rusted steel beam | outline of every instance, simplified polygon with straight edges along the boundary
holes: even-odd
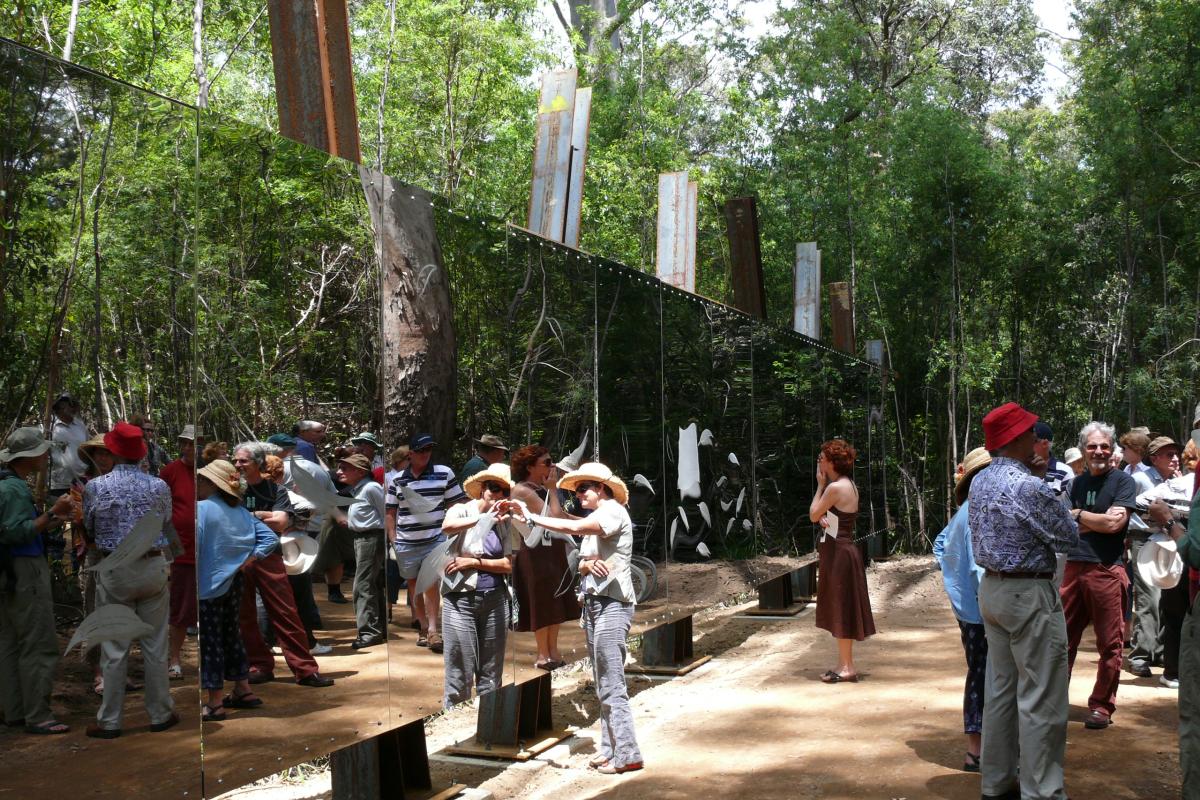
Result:
[[[753,197],[735,197],[729,199],[725,206],[725,213],[730,251],[731,272],[734,306],[747,313],[760,319],[766,319],[766,308],[761,257],[760,233],[758,224],[756,202]]]
[[[543,76],[538,112],[531,195],[529,205],[528,228],[544,238],[559,242],[564,242],[564,224],[567,217],[568,188],[570,184],[572,145],[572,123],[576,105],[576,91],[577,71],[573,69],[547,72]]]
[[[834,348],[843,352],[852,354],[856,351],[853,325],[852,297],[850,293],[849,284],[845,282],[834,282],[826,286],[829,295]]]
[[[796,253],[794,279],[794,307],[793,326],[794,330],[813,339],[819,340],[821,336],[820,314],[821,274],[821,253],[814,241],[796,244]]]
[[[281,134],[309,146],[354,162],[362,161],[352,66],[346,0],[268,0],[268,13],[271,35],[276,94]]]

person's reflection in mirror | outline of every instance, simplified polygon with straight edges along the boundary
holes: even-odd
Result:
[[[386,643],[383,572],[387,543],[384,527],[385,497],[382,485],[373,478],[371,461],[364,454],[356,452],[338,460],[338,479],[352,490],[355,502],[343,512],[335,511],[336,521],[352,531],[356,567],[353,588],[357,633],[351,648],[358,650]]]
[[[317,662],[310,653],[304,628],[300,621],[282,557],[277,548],[272,554],[248,565],[244,571],[244,583],[240,614],[242,635],[250,666],[250,684],[261,684],[274,680],[275,660],[258,627],[255,599],[256,591],[262,598],[275,638],[298,684],[315,687],[331,686],[335,681],[320,675]],[[248,510],[277,534],[285,532],[292,523],[292,507],[285,488],[270,481],[265,474],[267,451],[262,442],[242,442],[234,448],[233,466],[241,473],[245,486],[243,503]]]
[[[82,495],[87,482],[112,470],[114,464],[112,455],[104,445],[103,435],[93,437],[78,447],[78,454],[82,462],[87,465],[85,473],[72,484],[70,495],[74,505],[72,522],[79,535],[77,543],[77,559],[84,567],[80,575],[81,590],[85,617],[93,612],[96,606],[96,576],[93,568],[100,563],[101,556],[93,537],[84,524],[82,509]],[[93,670],[93,692],[98,695],[103,694],[103,680],[100,668],[100,653],[98,647],[88,647],[84,658]]]
[[[216,460],[196,472],[196,548],[203,568],[198,581],[201,657],[201,688],[207,692],[207,699],[202,708],[202,720],[208,723],[226,719],[226,708],[254,708],[262,705],[262,700],[254,694],[249,682],[249,664],[241,635],[239,618],[245,569],[267,557],[278,548],[276,535],[267,525],[243,507],[242,488],[236,468],[226,460]],[[226,680],[235,683],[230,695],[222,697]]]
[[[297,439],[296,455],[314,463],[324,466],[317,453],[317,449],[325,439],[326,433],[326,427],[323,423],[312,420],[301,420],[293,427],[293,436]]]
[[[400,574],[409,584],[409,604],[422,628],[416,645],[429,647],[432,652],[440,654],[443,650],[443,640],[439,631],[440,591],[436,584],[418,596],[413,589],[424,558],[446,540],[441,528],[447,508],[468,499],[452,469],[432,463],[433,448],[437,445],[431,433],[417,433],[409,440],[409,467],[401,472],[386,489],[386,531],[389,542],[393,544]]]
[[[195,460],[195,430],[192,424],[183,427],[177,438],[180,457],[162,467],[158,475],[170,488],[172,499],[172,521],[183,549],[170,566],[170,597],[168,675],[171,680],[179,680],[183,677],[181,653],[188,629],[197,625],[197,595],[195,551],[195,525],[196,481],[194,476]]]
[[[111,604],[125,605],[153,630],[139,640],[144,664],[144,703],[154,732],[166,730],[179,722],[169,690],[168,667],[168,558],[172,555],[169,542],[175,539],[170,488],[160,479],[142,472],[138,465],[147,453],[141,429],[121,421],[103,439],[114,459],[113,471],[88,482],[83,493],[83,522],[94,538],[102,559],[109,557],[145,514],[152,513],[162,516],[162,534],[145,556],[100,578],[97,583],[97,608]],[[127,689],[127,666],[131,642],[105,641],[100,643],[103,692],[96,723],[87,728],[88,737],[111,739],[120,736],[124,697]]]
[[[143,470],[156,477],[160,475],[161,468],[167,464],[169,458],[166,452],[156,439],[157,431],[157,426],[147,414],[135,413],[129,417],[129,422],[142,430],[147,452],[140,465]]]
[[[315,636],[315,630],[322,628],[323,624],[312,591],[311,581],[305,572],[294,574],[288,563],[288,553],[283,549],[281,540],[281,553],[298,616],[304,628],[310,654],[314,656],[330,653],[333,648],[318,643]],[[268,454],[266,458],[267,466],[266,473],[269,480],[287,491],[293,510],[289,524],[283,534],[289,536],[305,536],[304,528],[307,524],[312,506],[301,496],[290,491],[288,465],[279,455]],[[274,646],[275,642],[264,610],[255,606],[260,615],[260,627],[269,646]],[[288,450],[285,443],[292,437],[285,437],[284,444],[280,444],[279,433],[268,438],[268,443],[281,448],[281,454],[286,457]]]
[[[444,708],[470,699],[473,685],[479,695],[497,690],[501,684],[508,620],[510,612],[503,576],[512,572],[512,529],[502,512],[488,525],[478,524],[485,513],[502,511],[499,505],[508,498],[513,485],[507,464],[492,464],[467,480],[463,488],[471,499],[453,506],[447,512],[441,528],[450,540],[450,558],[443,569],[446,579],[438,581],[442,592],[442,618],[445,643]]]
[[[573,591],[560,591],[568,571],[567,544],[561,540],[544,535],[534,546],[530,548],[522,542],[513,562],[513,582],[518,601],[519,617],[515,630],[522,632],[534,631],[537,653],[536,667],[552,671],[564,665],[558,642],[561,623],[580,618],[581,610]],[[529,509],[548,516],[566,517],[556,486],[558,475],[547,447],[530,445],[520,449],[513,455],[511,468],[514,481],[513,499],[523,501]]]
[[[390,624],[392,620],[394,607],[399,600],[399,593],[404,581],[400,574],[393,546],[388,547],[388,556],[385,563],[385,580],[387,592],[387,619]],[[386,495],[386,487],[390,486],[403,470],[408,467],[410,450],[407,445],[403,445],[392,451],[389,461],[390,469],[385,471],[383,482]],[[411,624],[419,631],[420,624],[414,617]]]
[[[854,449],[846,440],[834,439],[822,444],[816,467],[817,488],[810,505],[809,518],[826,531],[819,546],[819,572],[816,625],[830,632],[837,641],[839,659],[837,667],[824,673],[821,678],[825,683],[858,682],[858,672],[853,660],[853,642],[863,640],[876,632],[871,611],[863,561],[854,537],[859,507],[858,490],[851,477],[856,454]],[[832,515],[837,521],[836,530],[827,515]]]
[[[0,692],[4,721],[9,726],[23,726],[27,732],[35,734],[63,734],[70,728],[53,717],[49,702],[59,656],[54,620],[50,575],[42,544],[42,533],[62,525],[71,513],[72,503],[69,495],[61,495],[48,512],[38,512],[26,479],[45,470],[51,445],[38,428],[24,427],[12,432],[0,454]]]
[[[579,574],[584,626],[597,694],[601,707],[601,740],[599,753],[588,763],[603,774],[616,774],[643,769],[643,760],[635,736],[624,671],[627,649],[627,638],[632,622],[636,600],[630,570],[633,542],[633,525],[627,510],[628,492],[625,483],[601,462],[589,462],[566,474],[557,483],[558,488],[573,491],[580,506],[591,513],[582,519],[538,518],[538,523],[547,529],[583,537],[580,549]],[[511,512],[515,518],[527,521],[523,511],[514,503]]]

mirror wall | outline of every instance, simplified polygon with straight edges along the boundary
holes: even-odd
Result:
[[[13,577],[0,578],[0,603],[34,603],[28,625],[4,631],[30,654],[0,656],[5,725],[0,731],[0,763],[6,790],[22,796],[51,796],[85,787],[90,797],[124,797],[145,793],[146,773],[113,765],[153,764],[158,797],[197,797],[201,795],[198,657],[194,625],[194,533],[190,530],[191,486],[190,452],[195,421],[192,361],[195,284],[194,167],[196,116],[192,109],[0,40],[0,303],[0,401],[5,437],[21,426],[34,426],[55,439],[48,472],[26,457],[8,462],[14,481],[26,480],[39,507],[50,509],[61,494],[71,498],[68,526],[16,544]],[[61,735],[33,735],[21,722]]]

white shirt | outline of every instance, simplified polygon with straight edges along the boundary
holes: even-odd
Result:
[[[583,593],[610,597],[628,603],[636,603],[636,598],[629,569],[633,540],[633,524],[626,508],[614,499],[604,499],[588,518],[596,520],[600,525],[603,535],[585,535],[580,546],[580,558],[598,557],[606,562],[613,579],[598,590],[590,577],[581,584]]]

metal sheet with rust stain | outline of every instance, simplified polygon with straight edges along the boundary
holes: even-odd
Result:
[[[766,309],[762,270],[760,236],[755,198],[751,197],[733,197],[725,203],[725,213],[730,251],[731,279],[735,306],[741,310],[760,319],[766,319]]]
[[[852,298],[850,292],[849,284],[845,282],[835,282],[827,285],[830,303],[832,335],[832,343],[834,348],[843,352],[853,354],[855,350],[852,309]]]
[[[577,71],[572,69],[547,72],[544,76],[539,103],[528,224],[529,229],[548,239],[560,242],[564,241],[564,226],[570,169],[573,115],[575,110]]]
[[[815,242],[796,243],[796,251],[794,281],[794,301],[793,330],[816,340],[820,340],[821,253]]]
[[[592,88],[579,88],[576,92],[572,122],[571,153],[567,202],[563,242],[571,247],[578,248],[579,244],[584,179],[589,131],[592,92]]]
[[[671,285],[689,292],[694,292],[694,273],[692,284],[688,282],[689,243],[691,247],[694,271],[694,214],[695,206],[689,199],[688,172],[660,173],[658,188],[659,199],[658,212],[656,260],[656,274],[659,279]]]

